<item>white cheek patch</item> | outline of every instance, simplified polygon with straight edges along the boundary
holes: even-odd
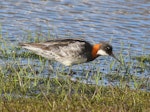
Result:
[[[101,56],[108,55],[104,50],[103,50],[98,50],[97,55],[103,55]]]

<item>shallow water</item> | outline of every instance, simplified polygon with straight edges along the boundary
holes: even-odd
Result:
[[[36,32],[41,32],[47,36],[48,32],[55,37],[63,38],[67,37],[74,38],[83,38],[94,43],[101,41],[106,41],[110,42],[114,47],[115,53],[118,57],[121,51],[126,62],[132,61],[134,66],[136,66],[136,61],[134,64],[134,60],[128,58],[128,55],[134,56],[138,56],[148,54],[150,54],[150,1],[148,0],[103,0],[50,0],[52,1],[44,0],[19,0],[21,1],[13,0],[6,0],[0,2],[0,23],[2,26],[2,32],[3,38],[6,38],[12,41],[17,43],[23,41],[27,38],[29,30],[34,36]],[[110,66],[108,62],[114,60],[107,58],[103,57],[98,60],[97,65],[101,67],[101,71],[106,74],[110,72]],[[150,76],[149,71],[145,70],[144,72],[140,73],[136,73],[136,75],[141,76]],[[134,69],[131,68],[134,75]],[[101,61],[101,64],[98,62]]]

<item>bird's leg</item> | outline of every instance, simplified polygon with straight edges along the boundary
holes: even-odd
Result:
[[[69,67],[68,72],[68,76],[71,76],[75,74],[75,73],[72,69],[72,67]]]
[[[75,73],[72,69],[72,67],[68,67],[67,70],[68,68],[66,77],[67,81],[71,81],[76,82],[76,81],[73,76],[74,74],[75,76]]]
[[[69,66],[67,75],[70,76],[71,74],[71,66],[70,68]]]
[[[54,68],[53,70],[54,67],[52,65],[52,61],[50,60],[48,60],[49,69],[50,73],[54,73]]]

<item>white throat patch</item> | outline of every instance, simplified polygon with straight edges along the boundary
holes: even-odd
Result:
[[[108,55],[105,51],[100,49],[101,50],[98,50],[97,54],[99,55],[103,55],[102,56]]]

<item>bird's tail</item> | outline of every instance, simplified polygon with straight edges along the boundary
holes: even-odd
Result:
[[[39,51],[37,50],[41,49],[35,46],[30,43],[19,43],[18,45],[22,47],[23,48],[33,51]]]
[[[24,46],[28,46],[28,43],[18,43],[19,46],[23,47]]]

